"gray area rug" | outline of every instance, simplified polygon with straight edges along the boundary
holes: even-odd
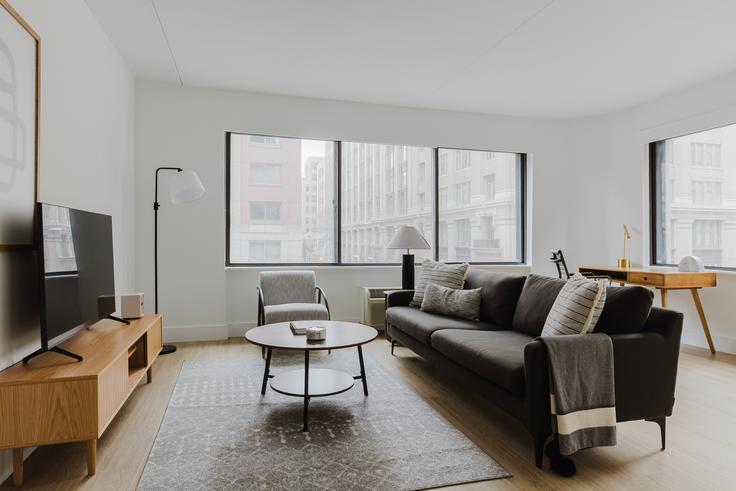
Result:
[[[269,388],[263,397],[260,392],[264,362],[260,358],[185,362],[154,445],[139,483],[140,490],[261,489],[338,490],[355,489],[388,490],[429,488],[506,477],[510,474],[449,423],[402,381],[396,380],[380,363],[365,357],[369,396],[364,397],[359,379],[353,388],[343,394],[310,400],[310,433],[302,433],[302,399],[280,395]],[[330,367],[359,375],[357,350],[312,353],[309,367]],[[303,366],[303,354],[274,351],[272,374]]]

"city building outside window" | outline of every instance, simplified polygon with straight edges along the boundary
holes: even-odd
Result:
[[[335,227],[334,178],[336,169],[335,142],[308,139],[255,136],[229,133],[229,221],[228,264],[267,263],[335,263]]]
[[[251,202],[250,207],[250,216],[251,220],[261,220],[278,221],[280,218],[280,214],[281,202],[265,202],[261,203],[255,202]]]
[[[445,261],[463,261],[497,263],[522,262],[523,154],[263,136],[228,133],[228,233],[226,261],[228,265],[269,264],[363,264],[400,263],[402,252],[384,248],[400,225],[414,225],[425,237],[433,249],[414,251],[418,261],[429,258]]]
[[[281,242],[276,240],[252,240],[248,242],[248,253],[249,261],[259,263],[280,262],[281,258]]]
[[[277,185],[282,183],[282,179],[281,174],[282,168],[281,164],[260,163],[250,163],[250,173],[249,178],[250,184],[262,184]]]
[[[493,152],[492,158],[488,158],[490,152],[449,149],[439,149],[439,156],[446,155],[451,162],[468,162],[459,165],[459,170],[440,179],[440,184],[452,186],[455,196],[448,202],[445,186],[440,189],[439,205],[440,236],[439,261],[498,262],[518,262],[522,260],[522,235],[521,224],[522,203],[521,180],[522,158],[516,153]]]
[[[652,251],[651,263],[661,265],[677,265],[684,256],[693,255],[700,257],[708,268],[736,268],[736,235],[729,230],[736,230],[736,124],[651,143],[651,172],[652,188],[651,203],[653,220],[651,233]]]
[[[342,230],[361,231],[374,230],[373,234],[357,235],[357,247],[342,247],[341,263],[400,263],[402,251],[389,250],[384,247],[391,239],[395,230],[404,225],[424,226],[425,237],[432,245],[433,209],[420,199],[411,201],[408,196],[416,196],[422,189],[422,196],[429,191],[416,176],[426,171],[426,163],[433,160],[433,149],[425,147],[374,144],[351,142],[342,142],[341,201],[343,209],[368,202],[375,206],[375,213],[370,215],[344,216],[341,224]],[[418,260],[433,257],[433,250],[414,251]]]

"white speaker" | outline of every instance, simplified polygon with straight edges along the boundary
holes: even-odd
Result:
[[[136,319],[141,318],[144,314],[144,293],[136,293],[134,294],[121,295],[121,301],[122,319]]]

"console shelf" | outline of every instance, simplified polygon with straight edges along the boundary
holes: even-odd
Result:
[[[76,362],[52,352],[45,353],[31,360],[26,364],[18,363],[0,373],[0,439],[0,449],[12,448],[14,452],[14,482],[19,485],[23,482],[22,449],[27,447],[68,442],[87,441],[88,473],[94,476],[96,469],[96,453],[97,441],[144,376],[151,382],[151,368],[162,348],[162,323],[160,315],[147,315],[126,326],[112,320],[102,320],[62,343],[60,347],[83,356],[83,362]]]

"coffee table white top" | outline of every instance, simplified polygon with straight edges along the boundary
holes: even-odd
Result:
[[[249,342],[264,347],[291,350],[320,350],[345,348],[357,346],[368,343],[377,337],[378,333],[376,329],[359,323],[337,321],[315,320],[313,325],[326,327],[326,339],[319,341],[308,341],[305,335],[296,335],[291,331],[289,322],[275,323],[256,327],[247,331],[245,337]]]

